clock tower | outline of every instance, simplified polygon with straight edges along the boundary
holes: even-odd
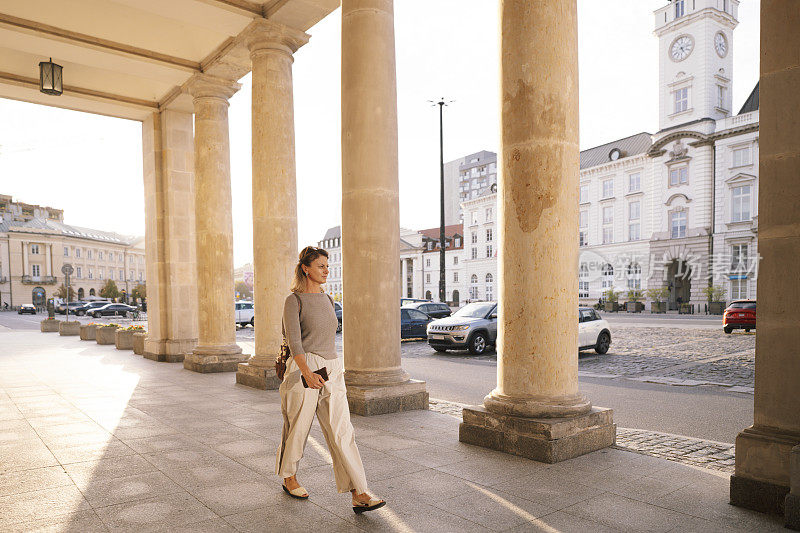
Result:
[[[704,118],[717,120],[731,115],[732,61],[733,30],[738,23],[737,17],[739,0],[670,0],[668,4],[655,12],[655,33],[659,40],[659,131]]]

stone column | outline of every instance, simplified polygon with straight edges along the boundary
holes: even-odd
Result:
[[[167,109],[153,114],[142,122],[143,165],[146,221],[145,240],[147,283],[148,327],[143,356],[154,361],[167,362],[182,362],[186,354],[191,352],[197,343],[197,276],[195,259],[194,177],[193,117],[191,113]],[[124,272],[128,271],[126,262]]]
[[[232,214],[228,120],[228,99],[241,87],[235,82],[203,74],[194,76],[187,83],[187,88],[193,97],[195,116],[195,213],[198,319],[198,345],[184,359],[184,368],[198,372],[235,371],[239,363],[248,360],[236,342],[234,300]]]
[[[401,290],[400,289],[401,298],[407,297],[407,288],[406,290],[407,284],[406,280],[407,278],[407,269],[408,267],[406,259],[401,259],[401,280],[400,284]]]
[[[282,341],[281,323],[284,300],[288,294],[298,254],[297,208],[295,160],[292,71],[293,53],[310,39],[305,33],[268,20],[258,19],[242,34],[250,51],[252,66],[252,177],[254,275],[255,331],[255,355],[246,363],[239,364],[236,379],[237,383],[261,389],[277,389],[280,383],[274,371],[274,362]]]
[[[797,52],[800,48],[800,13],[796,0],[761,0],[759,166],[759,206],[758,251],[761,257],[758,267],[757,291],[759,300],[755,363],[754,424],[738,434],[736,441],[735,474],[731,478],[731,504],[765,512],[783,514],[785,498],[790,488],[791,450],[800,443],[800,359],[796,356],[800,338],[796,309],[800,294],[800,264],[796,259],[800,254],[800,203],[798,197],[797,169],[800,165],[800,56]]]
[[[428,396],[424,382],[411,380],[401,367],[399,308],[399,198],[397,139],[397,110],[393,9],[393,0],[343,0],[342,5],[342,242],[344,293],[343,333],[346,380],[351,412],[363,415],[370,415],[412,409],[428,409]]]
[[[29,270],[29,256],[28,258],[29,250],[29,241],[22,241],[22,249],[23,271],[23,275],[33,275]]]
[[[52,259],[51,250],[51,244],[44,244],[45,254],[45,271],[44,276],[52,276],[52,272],[51,257]]]
[[[498,212],[500,250],[498,267],[499,303],[497,388],[486,397],[483,406],[464,409],[459,440],[546,462],[556,462],[612,445],[616,439],[611,410],[595,407],[578,391],[577,248],[574,241],[578,230],[577,185],[579,173],[577,19],[576,0],[505,0],[501,5],[501,137]],[[536,316],[536,328],[530,325]]]

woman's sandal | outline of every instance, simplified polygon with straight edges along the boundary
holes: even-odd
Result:
[[[356,514],[360,514],[369,511],[375,510],[382,507],[387,503],[383,500],[379,499],[370,498],[369,502],[353,501],[353,510]]]
[[[301,486],[297,488],[289,490],[285,485],[282,485],[283,490],[293,498],[305,500],[309,498],[307,491]]]

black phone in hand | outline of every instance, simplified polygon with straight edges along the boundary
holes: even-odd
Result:
[[[328,381],[328,375],[326,366],[312,372],[319,375],[323,378],[323,380]],[[304,387],[309,389],[309,386],[304,377],[304,376],[301,375],[301,379]]]

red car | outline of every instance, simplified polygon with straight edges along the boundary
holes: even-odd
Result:
[[[723,328],[725,333],[729,334],[735,329],[743,329],[747,332],[756,328],[756,300],[738,300],[733,302],[725,309],[723,319]]]

